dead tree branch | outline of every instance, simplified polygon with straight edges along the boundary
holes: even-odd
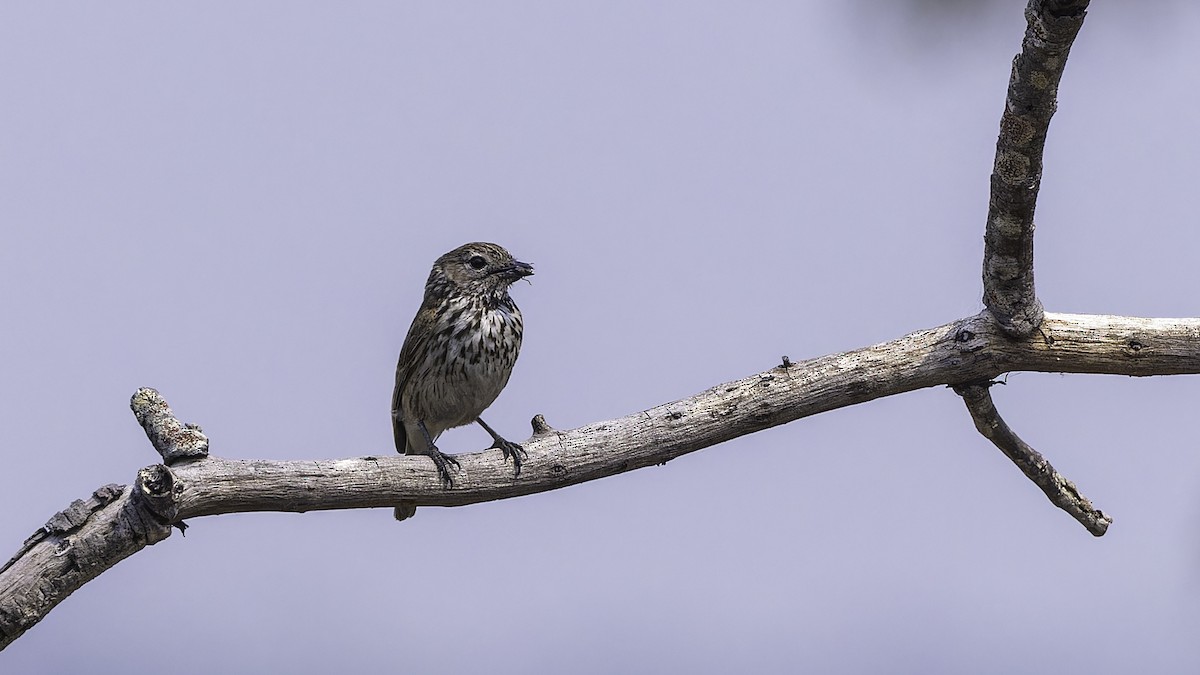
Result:
[[[1026,10],[1027,27],[1020,52],[1014,59],[998,140],[991,183],[983,265],[984,303],[1002,331],[1016,340],[1032,337],[1044,323],[1046,313],[1035,291],[1033,259],[1034,215],[1042,176],[1044,147],[1050,121],[1057,107],[1058,86],[1072,45],[1084,21],[1089,0],[1029,0]],[[954,388],[963,398],[978,430],[1020,467],[1024,473],[1042,489],[1054,504],[1068,512],[1096,536],[1102,536],[1111,520],[1093,506],[1040,455],[1013,433],[997,412],[986,386],[975,383]],[[1042,331],[1047,340],[1053,340],[1052,334]]]
[[[76,500],[68,508],[52,517],[44,526],[28,538],[16,555],[0,569],[0,648],[5,647],[39,621],[61,601],[92,579],[134,553],[169,536],[172,524],[147,509],[141,496],[148,487],[140,482],[132,488],[120,485],[107,485],[97,489],[87,500]]]
[[[1032,481],[1044,492],[1051,502],[1071,515],[1095,536],[1102,536],[1112,522],[1111,518],[1095,507],[1081,494],[1073,483],[1065,478],[1039,453],[1017,436],[1000,416],[993,402],[988,388],[996,383],[987,381],[954,386],[954,390],[963,398],[979,432],[991,441]]]
[[[1056,109],[1058,87],[1071,45],[1082,25],[1088,4],[1086,0],[1031,0],[1026,10],[1028,24],[1020,53],[1014,60],[1004,112],[1002,116],[991,183],[983,266],[984,302],[1006,333],[1014,337],[1025,337],[1034,333],[1042,321],[1043,307],[1035,293],[1033,263],[1034,213],[1042,175],[1044,145],[1050,120]]]
[[[452,490],[443,489],[432,467],[422,458],[391,455],[334,460],[292,461],[239,460],[196,456],[144,468],[133,487],[107,486],[50,519],[0,571],[0,648],[17,638],[74,590],[132,553],[169,536],[172,525],[199,516],[252,511],[306,512],[311,510],[392,507],[402,499],[424,506],[457,506],[538,493],[658,464],[725,441],[815,414],[921,388],[986,381],[1007,371],[1120,374],[1138,376],[1200,373],[1200,319],[1149,319],[1088,315],[1047,314],[1039,335],[1020,341],[1009,338],[987,312],[866,348],[782,365],[649,410],[571,430],[557,431],[535,417],[534,434],[525,444],[529,457],[518,480],[495,449],[461,456],[462,473]],[[152,440],[165,438],[160,426],[178,431],[196,428],[179,423],[156,391],[142,389],[135,394],[132,405]],[[1093,531],[1104,515],[1059,500],[1052,499]]]

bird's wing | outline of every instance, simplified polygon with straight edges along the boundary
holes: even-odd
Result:
[[[403,405],[402,394],[409,378],[418,366],[427,350],[428,335],[430,331],[424,328],[423,315],[428,311],[423,307],[414,320],[402,347],[397,364],[396,379],[392,402],[392,417],[395,447],[399,453],[405,454],[407,450],[407,431],[403,422]]]
[[[403,369],[398,365],[397,370],[395,387],[392,402],[392,421],[395,446],[398,453],[405,454],[407,445],[407,433],[402,420],[401,395],[406,379]]]

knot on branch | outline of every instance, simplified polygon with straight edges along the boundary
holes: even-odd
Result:
[[[977,380],[969,382],[949,385],[951,389],[958,395],[963,398],[974,413],[977,409],[970,406],[977,405],[993,406],[989,391],[992,386],[1005,385],[1006,381],[996,380]]]
[[[184,488],[168,467],[157,463],[139,470],[132,495],[134,502],[145,510],[158,525],[168,527],[176,521],[178,514],[178,498]]]
[[[548,423],[542,414],[536,414],[531,421],[531,425],[534,437],[551,433],[555,431]]]
[[[140,388],[131,399],[131,409],[155,449],[162,456],[165,463],[170,464],[182,458],[207,458],[209,442],[198,425],[184,423],[177,419],[174,413],[159,392],[152,388]]]
[[[1030,273],[1028,291],[1017,291],[1016,296],[1022,298],[1018,303],[1008,301],[1014,296],[1000,297],[999,292],[994,295],[985,293],[984,299],[989,311],[1002,331],[1011,338],[1022,339],[1034,334],[1040,327],[1044,319],[1044,309],[1042,303],[1033,295],[1032,282],[1032,273]],[[985,286],[987,281],[985,276]]]

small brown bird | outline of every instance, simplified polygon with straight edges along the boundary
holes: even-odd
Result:
[[[401,348],[392,403],[392,415],[395,445],[399,453],[428,455],[432,459],[446,489],[454,485],[450,467],[459,468],[457,459],[440,451],[434,443],[443,431],[476,422],[488,432],[506,460],[512,457],[515,475],[519,475],[525,452],[521,445],[504,439],[479,417],[506,386],[521,346],[523,330],[522,315],[508,292],[512,283],[534,273],[531,265],[515,260],[509,252],[497,244],[478,242],[463,245],[436,259],[426,284],[424,299]],[[396,520],[403,520],[415,514],[415,505],[403,501],[395,509]]]

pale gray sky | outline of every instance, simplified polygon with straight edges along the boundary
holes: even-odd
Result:
[[[792,360],[860,347],[977,312],[987,185],[1008,72],[1023,30],[1023,2],[1012,0],[943,23],[862,2],[6,3],[0,13],[0,299],[2,544],[11,552],[56,510],[157,460],[126,405],[137,386],[158,387],[184,419],[203,424],[217,456],[291,459],[357,456],[391,451],[388,414],[395,359],[433,258],[467,240],[495,240],[538,267],[531,284],[513,288],[527,320],[525,347],[509,387],[485,417],[505,436],[524,439],[535,412],[564,429],[633,412]],[[385,510],[303,514],[245,514],[193,520],[189,531],[141,552],[87,585],[0,655],[3,673],[134,673],[160,658],[178,673],[325,672],[917,672],[921,673],[1186,672],[1200,668],[1200,457],[1191,425],[1200,379],[1014,374],[995,396],[1010,423],[1116,521],[1100,540],[1059,511],[976,431],[952,391],[925,390],[803,420],[652,468],[547,494],[460,509],[425,508],[401,525]],[[1190,3],[1158,4],[1153,15],[1097,2],[1071,55],[1048,145],[1036,243],[1038,290],[1050,311],[1196,317],[1200,11]],[[490,443],[479,428],[445,434],[443,450],[478,451]]]

